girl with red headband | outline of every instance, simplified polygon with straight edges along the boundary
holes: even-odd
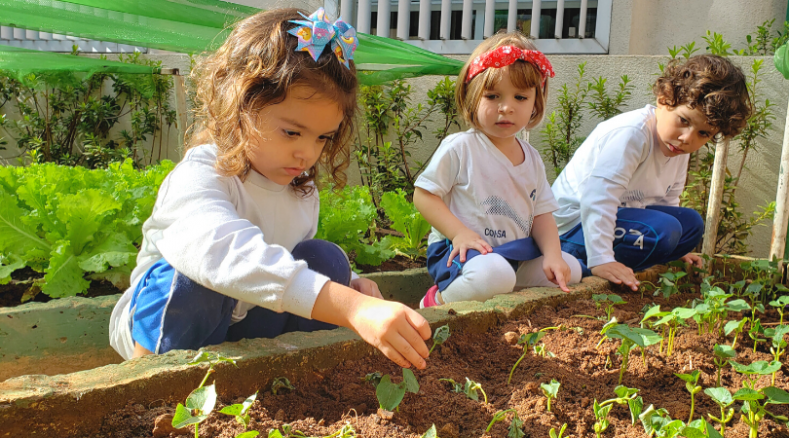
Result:
[[[438,148],[426,169],[417,180],[414,201],[417,208],[433,227],[428,242],[428,269],[435,282],[419,305],[423,308],[456,301],[486,300],[496,295],[527,287],[557,285],[567,292],[567,284],[580,282],[582,270],[578,260],[561,250],[558,232],[552,213],[558,206],[552,194],[539,153],[528,143],[515,136],[524,129],[533,129],[544,117],[548,77],[554,76],[550,62],[519,32],[494,35],[479,46],[461,71],[456,88],[456,99],[461,115],[471,129],[447,137]]]

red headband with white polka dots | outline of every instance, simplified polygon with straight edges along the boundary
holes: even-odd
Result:
[[[538,67],[543,79],[542,82],[544,85],[546,77],[554,77],[555,75],[552,66],[543,53],[535,50],[523,49],[513,46],[508,45],[498,47],[476,57],[471,64],[468,71],[466,82],[470,81],[478,74],[489,68],[503,68],[519,60],[531,63]]]

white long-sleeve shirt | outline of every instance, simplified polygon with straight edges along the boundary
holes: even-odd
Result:
[[[615,261],[613,247],[617,211],[619,207],[642,208],[648,205],[662,205],[677,206],[685,184],[689,156],[685,154],[670,158],[661,153],[656,127],[655,106],[649,105],[641,109],[622,114],[599,124],[578,149],[568,164],[553,184],[552,189],[559,205],[554,214],[560,234],[564,234],[581,222],[583,226],[588,268]]]
[[[161,186],[152,215],[143,225],[143,240],[136,266],[131,275],[131,286],[117,303],[110,320],[110,343],[126,360],[133,355],[134,343],[131,337],[129,307],[134,289],[143,275],[154,263],[163,258],[178,272],[208,288],[238,300],[232,316],[233,323],[243,319],[249,309],[257,306],[310,318],[315,301],[321,289],[329,278],[309,269],[306,262],[294,260],[290,253],[297,244],[316,235],[319,215],[319,199],[317,190],[305,198],[288,187],[276,184],[252,170],[244,182],[237,177],[223,177],[215,170],[216,150],[215,145],[203,145],[189,150],[184,158],[167,177]]]

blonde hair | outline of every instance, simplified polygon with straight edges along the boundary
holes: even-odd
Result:
[[[503,68],[488,68],[466,83],[466,79],[470,66],[474,59],[483,54],[498,47],[510,45],[526,50],[536,50],[536,48],[526,36],[516,30],[508,33],[499,33],[487,39],[477,47],[461,70],[456,85],[455,99],[461,116],[465,122],[473,127],[477,127],[476,116],[480,101],[485,91],[492,89],[501,79]],[[523,61],[518,61],[508,66],[510,79],[515,87],[523,89],[536,88],[534,110],[526,127],[528,131],[537,126],[544,118],[548,89],[548,81],[546,77],[543,85],[543,77],[538,67],[531,63]]]
[[[260,12],[237,23],[224,44],[214,53],[201,60],[191,76],[196,85],[196,125],[192,128],[186,149],[208,142],[216,143],[218,150],[216,169],[222,176],[237,176],[244,181],[250,170],[248,152],[255,146],[249,141],[256,129],[257,115],[266,107],[283,102],[293,86],[305,85],[316,90],[318,95],[337,102],[344,116],[337,131],[325,145],[318,163],[308,170],[308,174],[294,178],[290,185],[296,191],[305,196],[313,191],[319,163],[326,170],[335,186],[341,188],[348,181],[345,173],[350,157],[349,145],[352,135],[358,85],[353,62],[350,69],[341,64],[333,52],[327,47],[316,62],[307,52],[295,51],[299,39],[287,33],[290,28],[298,27],[289,20],[304,20],[298,12],[309,15],[306,11],[290,8]]]

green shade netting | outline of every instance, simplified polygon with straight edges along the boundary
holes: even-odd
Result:
[[[105,73],[150,74],[159,74],[162,68],[99,59],[32,50],[0,45],[0,68],[4,70],[9,74],[19,80],[32,73],[57,71],[76,72],[83,72],[89,75],[100,72]]]
[[[0,24],[27,29],[185,53],[192,53],[216,49],[229,34],[229,25],[259,10],[257,9],[216,0],[0,0]],[[429,74],[456,75],[462,66],[462,62],[441,56],[400,41],[359,33],[359,45],[354,57],[360,72],[360,82],[369,84],[385,82],[394,79],[419,76]],[[1,64],[0,68],[8,69]]]

